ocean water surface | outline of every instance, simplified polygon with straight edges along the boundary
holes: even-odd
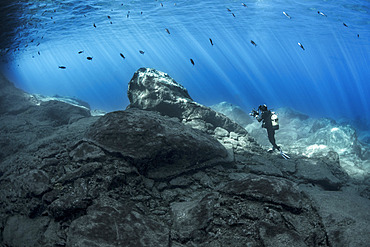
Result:
[[[264,103],[273,108],[289,107],[311,116],[349,119],[358,125],[369,129],[370,124],[370,0],[261,0],[245,1],[223,0],[166,0],[162,1],[148,0],[112,0],[108,1],[94,0],[83,1],[75,0],[15,1],[1,0],[1,70],[16,86],[30,93],[49,95],[60,95],[76,97],[89,103],[92,109],[110,111],[124,109],[129,103],[126,95],[128,83],[135,71],[141,67],[150,67],[166,72],[178,82],[186,87],[194,100],[205,105],[210,105],[225,101],[238,105],[247,111]]]

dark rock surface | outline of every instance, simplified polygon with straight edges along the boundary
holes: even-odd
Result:
[[[109,113],[101,117],[94,117],[80,111],[81,107],[61,103],[37,104],[29,103],[27,95],[13,87],[13,95],[25,95],[24,106],[16,115],[12,107],[5,107],[0,119],[0,140],[5,149],[1,149],[0,172],[0,246],[167,246],[215,246],[367,246],[369,239],[370,179],[354,180],[340,167],[340,158],[334,153],[328,153],[324,156],[306,157],[295,153],[290,160],[283,160],[279,155],[264,152],[246,131],[238,131],[240,126],[200,105],[197,118],[186,121],[183,114],[196,102],[180,104],[181,114],[176,117],[131,106],[128,110]],[[144,70],[149,72],[147,76],[157,83],[158,96],[174,91],[171,105],[188,95],[181,86],[167,87],[168,76],[164,76],[166,86],[160,90],[162,78],[153,78],[153,70]],[[214,125],[215,119],[211,123],[206,121],[210,115],[219,119],[224,125]],[[66,119],[52,114],[62,108],[65,112]],[[160,105],[162,100],[151,96],[153,101]],[[141,90],[152,92],[153,88],[142,87]],[[141,68],[134,77],[143,72]],[[8,84],[9,95],[12,87]],[[155,72],[157,76],[165,73]]]
[[[162,116],[158,113],[131,108],[125,111],[108,113],[92,125],[87,133],[87,138],[110,152],[116,152],[121,154],[124,158],[129,159],[133,162],[140,173],[151,178],[159,179],[179,175],[193,169],[197,169],[223,162],[227,162],[228,154],[225,148],[215,139],[205,133],[180,123],[178,119]]]

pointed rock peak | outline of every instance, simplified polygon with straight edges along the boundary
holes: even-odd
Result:
[[[178,83],[166,73],[150,68],[139,68],[134,74],[129,84],[128,89],[128,96],[130,103],[130,107],[135,107],[143,109],[152,109],[161,102],[166,101],[166,102],[193,101],[184,87]]]

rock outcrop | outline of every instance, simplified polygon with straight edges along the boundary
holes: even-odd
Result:
[[[87,133],[87,138],[102,148],[112,152],[120,153],[124,157],[130,159],[139,171],[144,175],[155,179],[166,178],[172,176],[179,175],[192,169],[197,169],[223,162],[228,162],[228,154],[226,150],[217,140],[202,132],[180,123],[178,119],[162,116],[158,113],[131,108],[125,111],[108,113],[92,125]]]
[[[192,100],[186,89],[167,74],[150,68],[140,68],[134,75],[130,81],[127,94],[130,101],[128,109],[135,108],[152,111],[156,111],[166,116],[178,118],[183,123],[213,136],[223,144],[228,151],[230,156],[234,159],[238,159],[242,156],[247,156],[252,154],[261,150],[252,137],[248,135],[244,128],[224,115],[200,104]]]
[[[178,118],[185,123],[194,126],[203,130],[207,130],[212,131],[218,127],[225,129],[229,132],[234,132],[242,134],[246,133],[245,129],[222,114],[216,112],[209,108],[194,102],[184,87],[179,84],[167,74],[150,68],[140,68],[134,75],[130,81],[127,94],[130,101],[128,108],[136,108],[153,111],[157,111],[164,115]]]
[[[343,171],[336,153],[328,153],[323,157],[306,157],[293,154],[291,160],[284,160],[279,155],[264,152],[245,131],[226,117],[192,101],[183,87],[170,84],[160,90],[161,83],[136,90],[135,94],[149,95],[156,89],[159,95],[178,95],[170,100],[158,98],[153,94],[137,105],[133,103],[127,110],[109,113],[101,117],[93,117],[76,106],[60,102],[51,101],[36,105],[29,101],[29,95],[7,84],[9,95],[25,96],[24,105],[16,111],[14,107],[4,108],[0,120],[1,157],[0,162],[0,246],[7,246],[172,246],[249,246],[253,247],[264,246],[366,246],[369,241],[370,180],[354,180]],[[160,108],[146,109],[140,106],[144,103],[150,105],[166,105],[173,110],[177,106],[180,112],[175,116]],[[135,74],[159,82],[153,76],[153,69],[141,69]],[[60,110],[64,110],[65,118],[55,115]],[[12,105],[11,97],[6,100],[6,106]],[[194,115],[187,112],[198,112]]]

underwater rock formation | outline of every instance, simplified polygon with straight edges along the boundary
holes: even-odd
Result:
[[[274,110],[279,115],[280,128],[276,133],[276,142],[281,145],[284,151],[311,158],[314,157],[318,158],[327,156],[340,160],[340,165],[349,175],[360,178],[366,177],[370,175],[370,146],[358,140],[355,129],[348,125],[338,124],[335,120],[323,118],[316,119],[292,110],[284,108]],[[231,112],[230,109],[237,109],[239,108],[223,102],[212,107],[212,108],[226,115],[246,128],[249,134],[256,139],[259,144],[267,148],[271,146],[268,140],[265,129],[261,128],[261,123],[256,121],[245,124],[245,121],[239,121],[247,117],[251,118],[248,114],[240,110]]]
[[[223,115],[216,112],[209,108],[199,104],[193,101],[184,87],[179,84],[167,74],[150,68],[140,68],[134,75],[130,81],[127,94],[130,101],[128,108],[137,108],[146,110],[157,111],[164,115],[178,118],[185,123],[191,125],[196,126],[201,129],[213,131],[216,127],[220,127],[230,132],[245,134],[246,132],[242,127]]]
[[[369,232],[370,189],[369,182],[354,180],[343,170],[335,153],[329,153],[325,156],[309,157],[293,154],[291,160],[284,160],[277,154],[266,153],[245,130],[222,114],[218,114],[192,101],[185,89],[179,85],[174,88],[164,86],[152,74],[161,75],[165,73],[149,69],[140,69],[134,76],[146,77],[157,83],[134,91],[137,96],[132,96],[132,105],[126,110],[109,113],[100,117],[92,116],[80,107],[53,101],[34,105],[29,95],[15,88],[8,82],[0,81],[0,86],[17,100],[21,99],[23,106],[15,111],[11,97],[0,103],[4,106],[0,119],[0,140],[2,146],[0,164],[0,246],[82,246],[238,246],[365,246],[370,241]],[[153,95],[139,103],[139,94],[147,95],[160,88],[159,99]],[[65,118],[52,114],[63,110]],[[165,94],[174,96],[169,101],[167,97],[160,98]],[[180,113],[172,113],[176,106]],[[141,106],[153,104],[150,109]],[[162,109],[159,105],[169,106]]]
[[[166,116],[178,118],[183,123],[215,137],[227,149],[231,159],[238,159],[250,155],[255,152],[261,151],[259,147],[251,136],[246,132],[244,128],[224,115],[217,112],[192,100],[186,89],[167,74],[150,68],[140,68],[134,75],[130,81],[127,94],[131,104],[127,108],[136,108],[145,110],[156,111]]]
[[[180,123],[178,119],[160,115],[159,113],[132,108],[125,111],[108,113],[92,125],[87,133],[87,137],[102,148],[114,152],[120,153],[124,158],[132,160],[132,162],[142,174],[150,178],[167,178],[171,176],[179,175],[191,169],[198,169],[206,166],[210,166],[222,162],[227,162],[227,158],[228,154],[225,148],[215,139],[205,133]]]

